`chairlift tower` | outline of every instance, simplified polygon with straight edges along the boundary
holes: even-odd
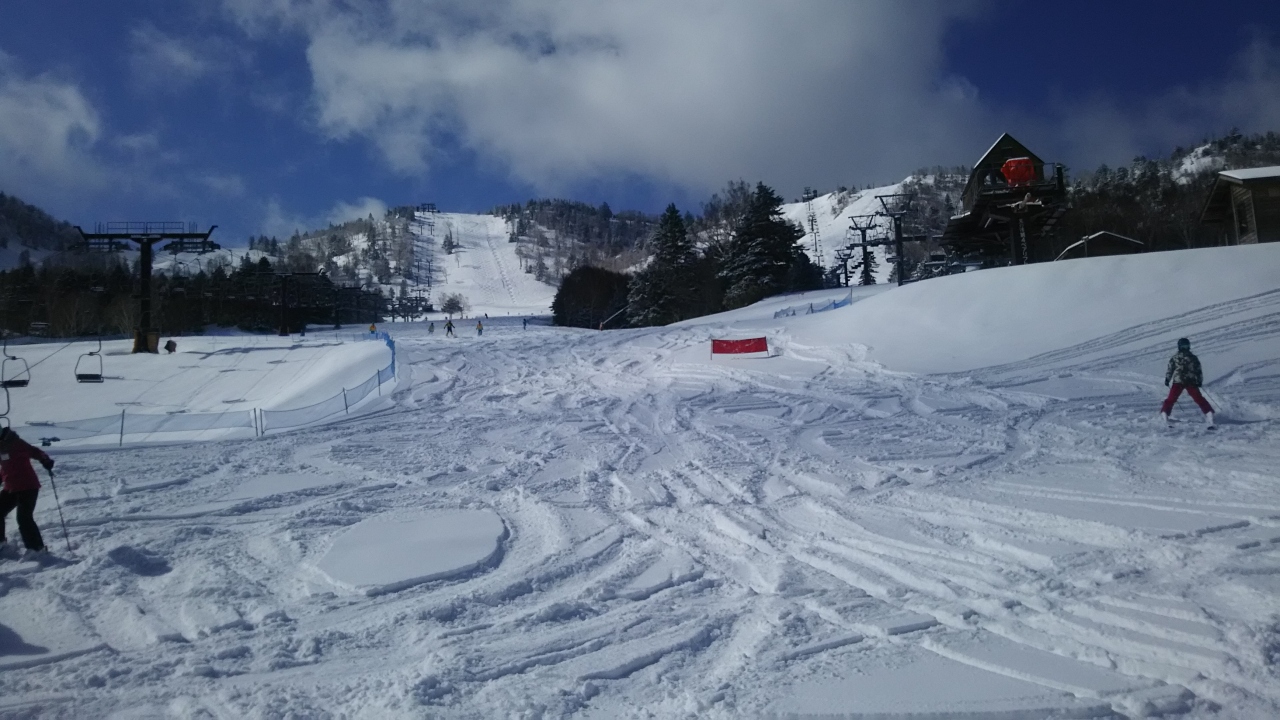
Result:
[[[865,279],[870,263],[871,249],[876,246],[889,245],[895,241],[886,238],[878,240],[868,240],[867,234],[879,226],[876,221],[880,215],[857,215],[850,218],[850,231],[859,233],[861,241],[849,243],[848,248],[850,255],[855,247],[860,247],[862,255],[862,270]]]
[[[892,218],[894,233],[893,242],[895,246],[896,258],[895,258],[897,281],[898,286],[905,284],[903,268],[904,258],[903,243],[909,241],[921,242],[929,240],[927,235],[904,236],[902,230],[902,223],[903,217],[914,210],[912,206],[916,196],[910,192],[905,194],[889,194],[876,196],[883,208],[882,215]]]
[[[815,211],[813,207],[813,200],[817,198],[818,192],[809,187],[805,187],[802,198],[806,205],[808,229],[810,234],[813,239],[813,250],[816,263],[820,268],[824,268],[824,259],[821,251],[820,238],[820,234]]]
[[[97,224],[93,233],[86,233],[78,225],[74,228],[84,240],[84,249],[111,252],[128,248],[131,242],[140,248],[139,277],[139,324],[135,331],[133,353],[149,352],[158,354],[158,349],[149,342],[152,333],[151,320],[151,281],[154,246],[165,241],[176,241],[184,248],[201,248],[196,250],[182,249],[174,252],[208,252],[219,247],[208,239],[217,226],[213,225],[205,232],[198,231],[194,223],[188,224],[180,222],[110,222]]]

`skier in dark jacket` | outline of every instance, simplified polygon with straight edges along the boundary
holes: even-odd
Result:
[[[31,465],[31,459],[35,458],[50,472],[55,463],[46,453],[24,441],[8,427],[0,428],[0,480],[2,484],[0,491],[0,546],[4,543],[7,537],[4,532],[4,521],[10,511],[17,507],[17,522],[24,545],[29,551],[41,551],[45,549],[42,537],[33,515],[41,485]]]
[[[1171,410],[1184,389],[1204,414],[1206,424],[1214,426],[1214,410],[1198,389],[1203,383],[1202,369],[1198,358],[1190,351],[1190,341],[1186,338],[1182,338],[1177,341],[1177,352],[1169,359],[1165,380],[1166,386],[1170,386],[1170,391],[1161,408],[1161,417],[1168,423]]]
[[[455,337],[454,330],[454,326],[451,319],[447,319],[445,326],[445,337]]]

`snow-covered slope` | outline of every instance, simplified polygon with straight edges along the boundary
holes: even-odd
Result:
[[[854,288],[851,308],[774,319],[774,311],[847,291],[791,296],[670,327],[600,332],[532,326],[497,316],[482,335],[445,339],[411,323],[396,327],[401,381],[386,412],[252,441],[56,453],[61,494],[77,563],[0,562],[0,717],[236,717],[913,718],[1180,717],[1217,720],[1280,717],[1274,653],[1280,642],[1280,481],[1280,287],[1280,244],[1025,266],[927,281],[907,288]],[[1154,422],[1166,359],[1182,334],[1199,354],[1221,427],[1210,434],[1184,398],[1171,429]],[[709,338],[768,336],[773,358],[710,357]],[[37,516],[57,554],[66,555],[53,503],[42,493]]]
[[[836,192],[817,196],[811,203],[818,229],[822,257],[816,257],[814,251],[814,239],[808,219],[808,203],[786,203],[782,207],[784,217],[804,228],[807,234],[800,242],[809,257],[828,269],[836,265],[835,254],[838,249],[861,239],[860,233],[850,231],[850,218],[861,215],[873,215],[883,211],[883,206],[876,196],[893,194],[902,192],[903,182],[892,185],[860,191]],[[877,246],[873,251],[879,263],[876,276],[878,284],[887,282],[892,269],[887,260],[887,246]],[[878,239],[892,235],[892,223],[887,217],[876,221],[878,227],[867,234],[869,239]]]
[[[445,295],[461,293],[470,304],[469,315],[548,315],[557,288],[535,280],[533,274],[524,272],[515,251],[517,244],[508,242],[509,227],[503,219],[495,216],[452,213],[435,213],[430,216],[435,226],[429,230],[425,221],[430,217],[425,213],[418,213],[411,229],[418,237],[417,249],[422,253],[432,253],[435,262],[437,282],[432,291],[436,306]],[[441,241],[451,232],[455,246],[452,253],[444,253]]]

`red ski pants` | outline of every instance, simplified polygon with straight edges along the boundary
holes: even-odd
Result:
[[[1213,408],[1201,394],[1198,387],[1193,385],[1185,386],[1179,383],[1174,383],[1171,387],[1168,395],[1161,408],[1161,412],[1168,415],[1184,389],[1201,410],[1204,413],[1208,413],[1213,412]]]

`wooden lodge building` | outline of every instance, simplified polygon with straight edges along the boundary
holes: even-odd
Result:
[[[1048,261],[1057,258],[1058,244],[1055,235],[1061,220],[1067,209],[1067,191],[1062,165],[1046,163],[1006,132],[975,165],[962,194],[961,214],[950,219],[941,238],[941,244],[948,252],[967,262],[977,262],[986,267]]]
[[[1280,241],[1280,166],[1221,171],[1217,176],[1201,213],[1201,222],[1222,226],[1221,239],[1223,244],[1230,245]]]

